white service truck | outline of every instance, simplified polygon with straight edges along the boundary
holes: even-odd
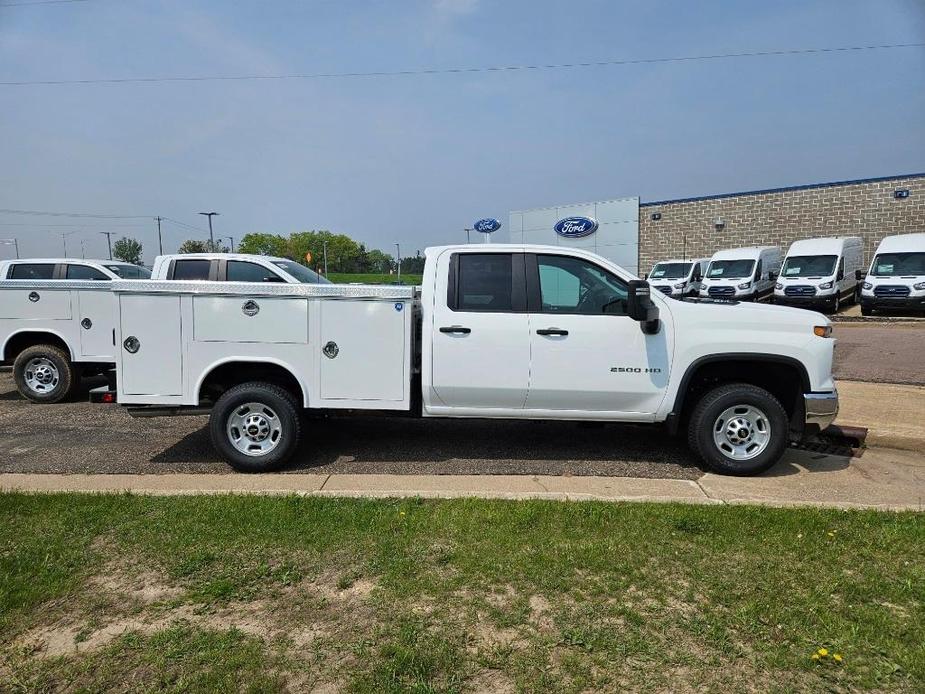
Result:
[[[145,268],[117,261],[66,259],[27,259],[0,262],[0,346],[3,364],[12,366],[14,380],[21,395],[35,402],[54,403],[67,397],[79,383],[81,376],[97,375],[111,369],[115,363],[114,298],[110,290],[112,279],[204,280],[209,281],[287,283],[330,283],[311,270],[289,259],[240,254],[209,253],[157,256],[151,273]]]
[[[663,424],[672,432],[685,428],[691,446],[714,471],[751,475],[774,465],[791,441],[833,422],[839,402],[832,374],[833,341],[829,320],[820,314],[785,307],[734,303],[684,303],[650,292],[647,283],[593,253],[559,247],[491,244],[428,248],[422,287],[154,281],[112,283],[116,298],[117,386],[91,392],[93,401],[119,403],[138,416],[210,412],[211,439],[219,453],[237,470],[252,472],[278,469],[295,453],[303,427],[302,411],[374,411],[428,417],[542,419]]]

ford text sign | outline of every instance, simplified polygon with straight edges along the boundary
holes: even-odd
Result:
[[[501,224],[497,219],[491,218],[486,218],[478,220],[474,223],[473,228],[475,231],[483,233],[492,233],[501,228]]]
[[[577,217],[568,217],[561,220],[553,227],[557,234],[565,238],[579,238],[587,236],[595,232],[598,227],[598,222],[592,218],[576,216]]]

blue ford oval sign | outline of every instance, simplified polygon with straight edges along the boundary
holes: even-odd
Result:
[[[595,232],[598,227],[598,222],[592,218],[577,216],[575,217],[568,217],[559,221],[554,227],[555,232],[559,235],[566,238],[579,238],[587,236]]]
[[[475,222],[473,228],[476,231],[483,233],[492,233],[501,228],[501,224],[497,219],[491,218],[484,218]]]

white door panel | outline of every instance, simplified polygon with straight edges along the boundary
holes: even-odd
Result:
[[[11,318],[36,320],[43,319],[71,319],[71,290],[35,289],[4,289],[0,296],[0,318]]]
[[[182,395],[182,361],[180,297],[176,295],[127,295],[120,295],[121,333],[123,344],[118,345],[121,367],[118,380],[120,392],[130,395]],[[125,341],[134,338],[138,341],[138,349],[133,353],[126,349]]]
[[[114,313],[115,295],[110,291],[88,291],[76,291],[79,315],[81,354],[86,357],[109,357],[114,359],[115,350],[114,341]]]
[[[258,297],[254,299],[244,296],[225,297],[221,296],[195,296],[193,300],[194,324],[194,340],[199,341],[282,343],[306,343],[308,339],[308,300],[303,298],[288,298]]]

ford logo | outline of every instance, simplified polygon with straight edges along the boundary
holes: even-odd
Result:
[[[501,228],[501,224],[497,219],[491,218],[486,218],[478,220],[474,223],[473,228],[475,231],[483,233],[492,233]]]
[[[577,217],[568,217],[561,220],[553,227],[557,234],[565,238],[579,238],[587,236],[595,232],[598,227],[598,222],[592,218],[576,216]]]

